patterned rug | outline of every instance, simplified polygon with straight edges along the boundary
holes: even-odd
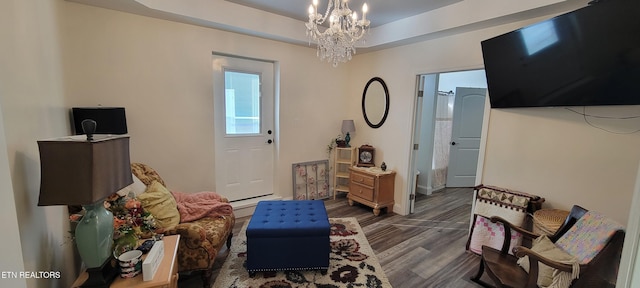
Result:
[[[244,287],[262,288],[311,287],[323,288],[346,287],[352,288],[359,287],[368,288],[385,287],[392,287],[383,271],[360,226],[355,218],[330,218],[331,229],[330,236],[331,254],[328,272],[324,275],[318,271],[297,271],[259,272],[251,279],[243,265],[246,259],[246,228],[249,222],[246,221],[238,236],[234,238],[230,252],[217,277],[213,287],[218,288]]]

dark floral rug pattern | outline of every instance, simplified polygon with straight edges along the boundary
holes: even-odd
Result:
[[[215,288],[299,288],[303,287],[314,288],[386,288],[391,286],[383,271],[360,226],[355,218],[330,218],[331,229],[330,236],[331,253],[330,258],[330,266],[325,276],[319,271],[293,271],[261,272],[250,278],[244,266],[246,255],[246,222],[239,234],[234,240],[229,254],[213,286]]]

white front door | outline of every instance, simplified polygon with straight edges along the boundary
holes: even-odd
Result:
[[[467,88],[457,87],[454,102],[452,129],[451,146],[449,158],[449,163],[447,175],[446,187],[473,187],[475,184],[476,173],[483,119],[486,92],[486,88]]]
[[[246,199],[273,194],[275,141],[274,120],[274,66],[273,62],[232,57],[214,54],[213,61],[213,70],[215,146],[215,174],[216,192],[226,197],[231,201]]]

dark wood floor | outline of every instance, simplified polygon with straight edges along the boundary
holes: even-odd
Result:
[[[421,195],[416,198],[415,213],[405,216],[383,213],[375,218],[371,208],[357,204],[349,207],[344,196],[335,200],[326,200],[325,204],[329,217],[356,217],[363,229],[384,271],[393,287],[399,288],[410,287],[454,287],[458,288],[471,287],[481,287],[468,279],[477,271],[479,257],[465,251],[471,211],[472,188],[448,188],[435,192],[429,196]],[[179,283],[179,287],[201,287],[197,276]],[[227,251],[221,251],[214,268],[214,280],[227,254]],[[238,234],[244,222],[249,220],[249,216],[237,219],[233,234]]]

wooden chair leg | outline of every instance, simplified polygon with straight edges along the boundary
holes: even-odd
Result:
[[[231,232],[228,237],[226,243],[227,248],[230,249],[232,241],[233,233],[234,232]]]
[[[470,280],[482,286],[483,287],[492,288],[495,287],[491,285],[481,280],[480,280],[482,276],[484,273],[484,266],[485,264],[483,260],[481,258],[478,271],[476,275],[471,277]]]
[[[212,284],[211,283],[211,278],[213,273],[212,269],[208,269],[202,272],[202,276],[203,288],[210,288]]]
[[[484,272],[484,262],[481,258],[480,260],[479,267],[478,271],[475,276],[473,276],[472,275],[471,280],[475,282],[480,279],[482,275]]]

